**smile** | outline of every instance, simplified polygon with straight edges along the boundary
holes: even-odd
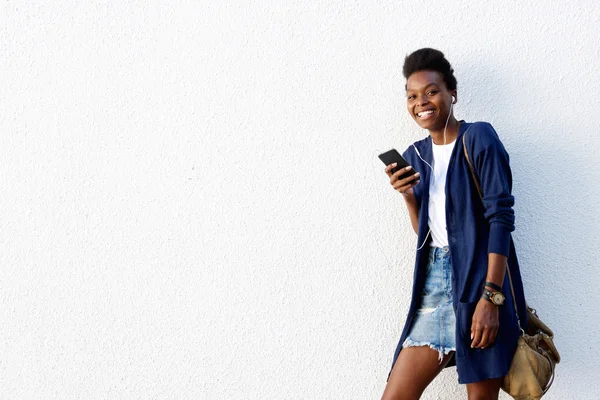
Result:
[[[425,119],[433,115],[434,114],[434,110],[425,110],[427,111],[422,111],[416,114],[419,118]]]

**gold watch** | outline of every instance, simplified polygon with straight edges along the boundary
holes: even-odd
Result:
[[[493,304],[497,306],[501,306],[503,305],[505,301],[505,297],[502,292],[492,291],[490,291],[486,289],[484,289],[482,297],[483,298],[489,301]]]

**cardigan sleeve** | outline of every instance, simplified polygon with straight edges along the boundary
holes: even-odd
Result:
[[[515,230],[514,199],[511,193],[512,187],[512,175],[509,163],[509,156],[494,129],[489,123],[480,122],[474,124],[471,134],[473,153],[473,163],[480,182],[483,197],[484,215],[490,226],[488,246],[488,253],[497,253],[508,257],[510,250],[510,233]]]

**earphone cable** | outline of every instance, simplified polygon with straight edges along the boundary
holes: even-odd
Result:
[[[434,169],[431,164],[424,160],[416,147],[413,142],[413,147],[415,151],[418,156],[425,164],[429,166],[432,172],[431,177],[431,186],[435,186],[435,173]],[[453,105],[453,101],[451,100],[450,110],[447,118],[444,130],[444,145],[446,145],[446,134],[447,126],[449,122],[449,119],[452,113]],[[417,251],[421,250],[425,244],[431,232],[431,227],[429,227],[428,232],[422,244],[417,247]],[[433,139],[432,142],[433,145]]]

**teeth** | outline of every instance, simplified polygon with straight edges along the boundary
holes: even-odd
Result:
[[[422,117],[427,116],[433,114],[434,111],[432,110],[427,111],[419,112],[417,115],[418,117]]]

